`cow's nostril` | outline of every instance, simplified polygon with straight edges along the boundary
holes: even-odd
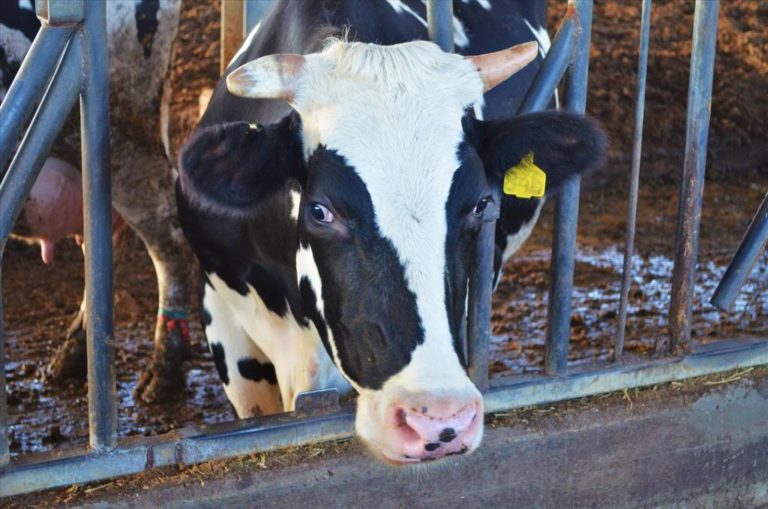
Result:
[[[444,443],[448,443],[452,441],[456,438],[457,434],[453,428],[448,427],[448,428],[443,429],[440,433],[439,437],[438,437],[440,441]]]
[[[427,443],[424,447],[426,451],[431,452],[437,450],[441,445],[440,443],[436,442],[432,443]]]

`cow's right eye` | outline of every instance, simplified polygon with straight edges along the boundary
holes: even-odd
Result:
[[[333,213],[324,206],[318,203],[311,203],[309,211],[313,219],[318,222],[323,223],[329,224],[334,221],[334,217]]]

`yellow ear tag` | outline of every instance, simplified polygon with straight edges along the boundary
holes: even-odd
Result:
[[[504,176],[503,189],[504,194],[517,196],[516,197],[528,199],[534,197],[541,197],[545,195],[546,179],[546,173],[534,163],[534,154],[530,151],[518,164],[507,170]]]

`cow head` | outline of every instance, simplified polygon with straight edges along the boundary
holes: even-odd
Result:
[[[276,124],[260,127],[241,122],[210,127],[195,135],[182,155],[181,189],[198,205],[241,217],[258,215],[270,195],[299,183],[302,192],[296,215],[300,241],[297,257],[298,284],[307,316],[313,320],[336,366],[359,393],[356,430],[371,449],[388,461],[402,465],[475,450],[481,439],[483,424],[483,398],[468,377],[459,342],[459,330],[465,310],[472,246],[484,219],[495,216],[502,205],[494,197],[505,171],[531,152],[546,173],[549,191],[571,174],[597,165],[602,153],[602,135],[591,122],[572,115],[550,112],[485,123],[474,119],[470,111],[486,91],[534,59],[537,45],[530,43],[486,56],[468,57],[445,53],[430,42],[413,42],[389,47],[336,41],[320,53],[308,55],[275,55],[254,60],[228,75],[228,89],[239,96],[286,100],[297,113]]]

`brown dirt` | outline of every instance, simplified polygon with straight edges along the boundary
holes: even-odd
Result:
[[[766,335],[768,270],[764,256],[734,314],[720,314],[705,303],[768,186],[766,163],[758,157],[768,134],[768,105],[762,97],[768,89],[768,9],[762,1],[723,2],[714,98],[710,178],[705,190],[700,277],[693,332],[700,341],[739,335]],[[596,5],[589,111],[602,121],[613,142],[608,168],[587,182],[583,194],[572,333],[572,361],[585,362],[610,355],[615,325],[626,208],[626,186],[632,130],[639,9],[621,2],[609,1]],[[83,283],[81,254],[74,245],[61,243],[55,265],[44,267],[35,248],[12,242],[6,251],[3,274],[12,451],[14,455],[87,441],[86,387],[82,384],[54,388],[43,380],[43,369],[62,339],[72,314],[77,310]],[[654,4],[649,83],[637,242],[637,282],[634,286],[627,347],[631,355],[647,354],[655,339],[664,335],[669,287],[669,258],[673,250],[678,178],[681,169],[692,16],[691,3],[683,0],[657,0]],[[187,425],[217,422],[233,418],[196,325],[193,331],[195,350],[185,399],[176,404],[138,405],[131,396],[132,387],[151,357],[156,294],[153,266],[134,236],[116,274],[116,329],[120,435],[156,434]],[[494,302],[492,369],[495,375],[540,371],[543,350],[551,215],[548,208],[532,239],[509,265]],[[199,90],[214,85],[218,76],[218,2],[186,0],[173,77],[172,146],[179,147],[197,121]]]

